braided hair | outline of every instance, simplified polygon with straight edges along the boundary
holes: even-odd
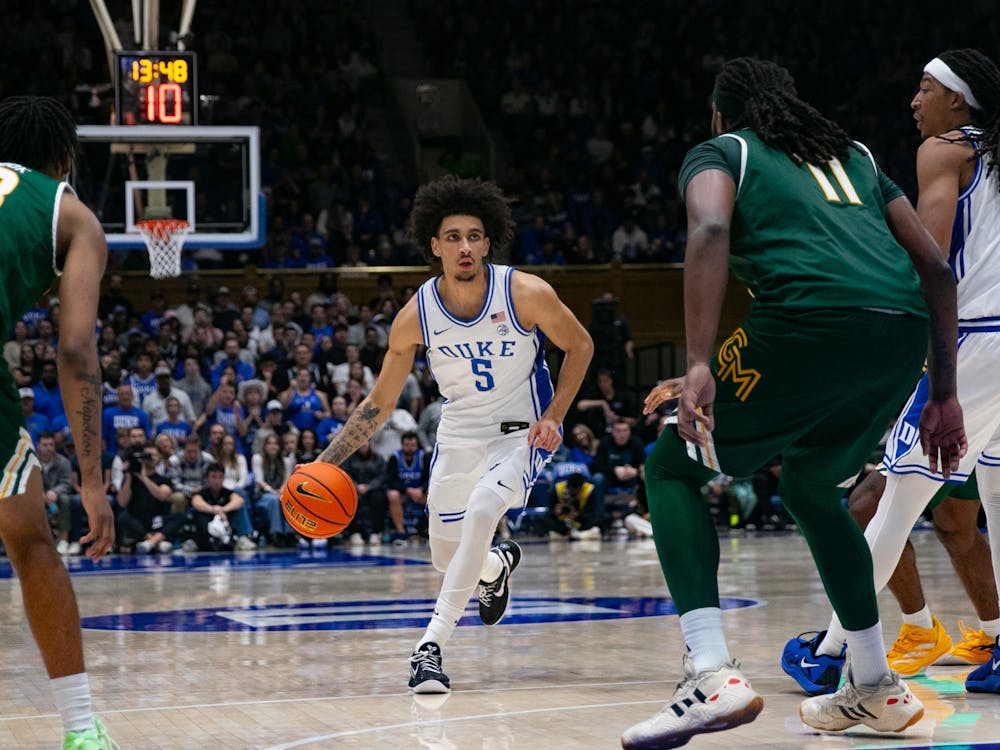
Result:
[[[713,100],[729,127],[750,129],[768,146],[784,152],[796,163],[824,163],[836,157],[845,159],[855,144],[842,128],[798,97],[793,78],[787,69],[772,62],[745,57],[729,60],[718,75]]]
[[[503,257],[510,240],[513,238],[515,225],[510,207],[500,188],[494,182],[484,182],[477,178],[464,179],[449,175],[422,186],[416,193],[410,215],[412,221],[411,238],[424,254],[425,258],[432,259],[430,244],[431,238],[437,235],[442,221],[448,216],[465,215],[477,217],[482,221],[485,235],[490,239],[490,255]]]
[[[15,96],[0,101],[0,162],[13,162],[37,171],[46,172],[74,162],[78,147],[76,125],[70,111],[57,100],[49,97]]]
[[[974,158],[987,156],[988,174],[1000,166],[1000,69],[985,55],[976,49],[958,49],[941,53],[937,56],[950,67],[970,88],[981,109],[970,108],[975,124],[982,128],[982,134],[972,139],[975,150]]]

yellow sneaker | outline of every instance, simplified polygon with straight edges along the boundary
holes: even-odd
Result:
[[[986,662],[990,659],[994,645],[994,639],[981,630],[976,630],[965,625],[963,621],[959,619],[958,626],[962,634],[962,640],[951,648],[950,656],[964,663],[973,664],[981,664]]]
[[[889,667],[904,677],[913,677],[932,664],[941,656],[950,651],[952,644],[951,638],[936,617],[932,617],[933,627],[929,629],[903,624],[900,629],[900,633],[887,656]]]

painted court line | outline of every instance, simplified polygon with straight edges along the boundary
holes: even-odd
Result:
[[[470,715],[422,721],[414,721],[388,725],[382,725],[313,736],[292,742],[267,747],[261,750],[288,750],[327,740],[362,735],[368,733],[421,726],[442,725],[475,720],[554,712],[586,710],[638,705],[664,702],[660,699],[656,700],[590,704],[567,705]]]

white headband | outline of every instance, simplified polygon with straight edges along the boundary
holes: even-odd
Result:
[[[967,83],[954,72],[944,61],[936,57],[924,66],[924,72],[932,76],[947,88],[962,94],[966,102],[970,107],[978,110],[982,109]]]

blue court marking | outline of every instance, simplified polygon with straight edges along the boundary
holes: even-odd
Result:
[[[312,630],[362,630],[424,627],[436,601],[432,599],[405,599],[401,600],[366,600],[193,609],[108,615],[83,618],[81,624],[86,629],[149,632],[299,631]],[[504,619],[504,624],[528,624],[550,622],[592,621],[676,615],[677,611],[671,599],[656,597],[517,597]],[[722,598],[721,609],[736,609],[762,605],[763,601],[747,598]],[[481,626],[477,603],[470,606],[459,622],[460,626]]]
[[[389,555],[354,554],[338,549],[331,549],[323,551],[302,552],[294,551],[282,551],[237,553],[158,555],[118,555],[107,557],[95,564],[87,557],[63,558],[71,576],[124,575],[195,572],[225,565],[234,570],[261,570],[309,568],[346,568],[406,565],[430,565],[428,561],[411,559]],[[0,580],[14,577],[9,561],[4,557],[0,562]]]

